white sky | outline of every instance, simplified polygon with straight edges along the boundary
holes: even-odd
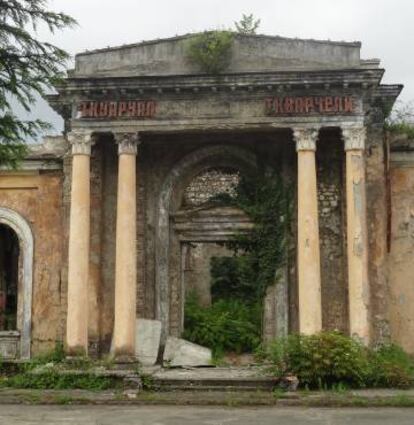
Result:
[[[68,13],[78,21],[79,26],[72,30],[64,30],[53,35],[43,32],[39,33],[40,38],[51,42],[73,54],[86,50],[131,43],[209,29],[232,27],[235,20],[239,20],[243,13],[248,14],[252,13],[262,21],[258,33],[291,37],[355,41],[362,41],[362,58],[380,58],[382,67],[386,69],[384,83],[403,83],[405,87],[400,98],[404,101],[414,100],[414,0],[227,0],[49,0],[50,9]],[[59,131],[62,123],[45,103],[39,103],[35,114],[53,122]]]

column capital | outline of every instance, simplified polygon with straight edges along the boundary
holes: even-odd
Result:
[[[93,144],[94,144],[96,140],[96,136],[91,133],[77,132],[71,132],[67,134],[67,138],[71,146],[72,155],[86,155],[91,156],[91,148]]]
[[[355,127],[349,127],[341,128],[342,134],[342,138],[344,142],[345,146],[345,151],[352,150],[364,150],[365,148],[366,128],[363,126],[357,126]]]
[[[114,133],[114,137],[115,141],[118,145],[118,155],[124,154],[137,155],[138,147],[141,142],[139,136],[138,132],[131,133],[125,132],[120,133]]]
[[[293,137],[296,143],[296,151],[304,151],[308,150],[312,151],[316,151],[316,142],[318,138],[319,132],[319,128],[302,128],[298,127],[293,129]]]

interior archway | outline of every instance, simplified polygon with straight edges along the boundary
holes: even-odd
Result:
[[[179,210],[183,197],[183,193],[191,181],[204,170],[217,166],[240,169],[248,172],[255,169],[257,165],[257,160],[254,154],[245,149],[229,145],[215,145],[199,149],[189,154],[175,165],[164,181],[159,198],[158,207],[158,225],[156,229],[156,284],[157,306],[157,317],[162,323],[162,340],[164,341],[170,331],[170,287],[179,287],[180,275],[176,273],[171,273],[170,262],[178,263],[180,250],[177,238],[170,238],[171,233],[170,224],[170,216]]]

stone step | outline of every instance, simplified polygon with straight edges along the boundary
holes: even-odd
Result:
[[[190,379],[168,378],[153,378],[152,384],[155,389],[160,391],[183,390],[200,390],[219,391],[228,390],[247,391],[266,390],[271,391],[278,385],[279,380],[275,378],[227,378],[223,379],[217,378],[200,378]]]

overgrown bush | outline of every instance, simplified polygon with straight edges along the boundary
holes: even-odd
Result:
[[[205,31],[205,32],[195,35],[190,40],[187,49],[187,57],[193,62],[198,65],[201,70],[210,74],[217,74],[224,70],[229,64],[231,56],[231,50],[233,43],[234,34],[230,31]]]
[[[406,388],[412,386],[414,382],[414,359],[409,355],[400,347],[394,344],[385,344],[369,352],[370,373],[368,385],[375,387],[391,387]]]
[[[195,294],[191,294],[187,297],[185,309],[185,329],[183,337],[188,340],[198,344],[206,346],[212,349],[215,357],[219,357],[225,352],[232,352],[241,353],[254,351],[260,343],[260,306],[257,304],[247,304],[237,300],[223,299],[213,303],[211,307],[205,308],[200,306]]]
[[[412,359],[398,347],[393,345],[380,347],[376,350],[366,348],[359,341],[337,332],[323,332],[309,336],[299,335],[293,335],[276,340],[258,351],[258,356],[263,360],[270,361],[271,369],[276,376],[282,376],[290,373],[296,375],[303,386],[311,388],[330,388],[339,384],[355,388],[366,387],[408,387],[413,383],[414,373],[414,365]]]
[[[282,376],[289,373],[295,374],[303,385],[311,387],[328,387],[339,382],[357,387],[363,386],[368,372],[368,362],[364,347],[358,342],[337,332],[327,332],[309,336],[299,335],[293,335],[276,340],[268,345],[260,354],[264,358],[272,362],[272,369],[277,376]]]

